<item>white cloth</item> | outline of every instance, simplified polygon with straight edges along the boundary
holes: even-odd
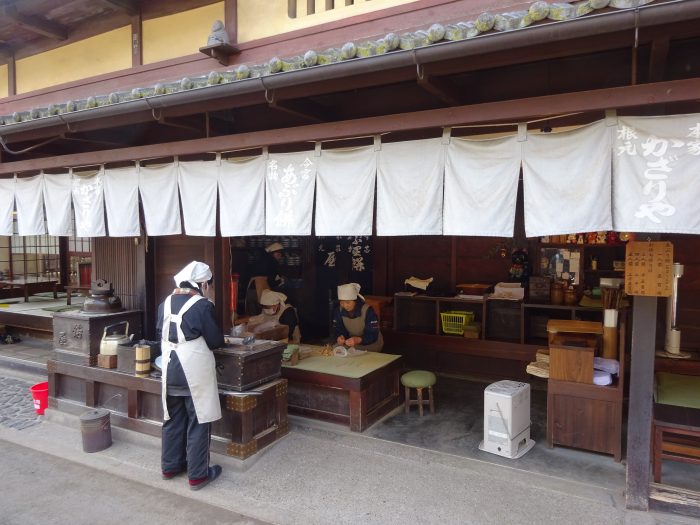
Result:
[[[91,172],[87,174],[72,174],[72,190],[73,206],[75,214],[76,236],[81,237],[100,237],[106,234],[104,215],[104,175],[101,167],[97,172]]]
[[[105,169],[104,178],[105,205],[107,216],[108,232],[111,237],[140,237],[138,188],[139,174],[136,165],[123,168],[113,169]]]
[[[315,219],[315,232],[317,236],[372,236],[373,210],[377,155],[373,147],[358,148],[323,151],[318,165]]]
[[[187,281],[195,287],[200,283],[209,281],[212,277],[212,273],[210,268],[206,263],[195,261],[189,263],[174,276],[175,285],[178,286],[182,282]]]
[[[700,173],[700,114],[689,115],[646,117],[619,117],[617,128],[612,128],[614,134],[613,176],[614,230],[621,231],[695,234],[700,233],[700,185],[697,180]]]
[[[260,304],[266,306],[273,306],[279,304],[284,305],[288,297],[285,294],[267,289],[262,291],[260,299]]]
[[[612,377],[610,373],[603,371],[594,369],[593,374],[593,384],[601,386],[606,386],[612,384]]]
[[[223,159],[219,171],[218,185],[219,193],[220,229],[222,237],[265,235],[265,159],[261,157],[241,159]]]
[[[218,167],[216,161],[179,162],[179,177],[178,177],[185,231],[188,236],[216,236],[216,211],[218,176]]]
[[[72,179],[72,173],[64,173],[62,174],[42,174],[43,180],[43,194],[46,213],[47,227],[49,235],[56,236],[69,236],[73,235],[71,207]]]
[[[598,357],[594,357],[594,369],[606,372],[613,375],[617,375],[619,372],[619,363],[617,360],[613,359]]]
[[[177,171],[174,163],[156,166],[142,166],[139,170],[139,187],[144,213],[146,232],[149,236],[172,235],[181,234],[180,207],[178,196]]]
[[[361,290],[361,285],[357,283],[348,283],[343,285],[338,285],[337,290],[338,300],[355,300],[359,297],[364,300],[363,296],[359,294],[360,288]]]
[[[469,140],[458,138],[452,138],[447,148],[445,168],[444,211],[443,234],[448,235],[513,237],[517,195],[521,159],[521,148],[515,136],[506,138],[491,140]]]
[[[612,230],[611,187],[611,137],[604,120],[573,131],[529,135],[522,145],[525,229],[527,237],[532,237],[580,232]]]
[[[269,155],[266,166],[266,184],[265,188],[266,202],[266,218],[265,235],[311,235],[311,227],[314,190],[318,158],[314,156],[314,152],[293,153]]]
[[[15,175],[11,178],[0,178],[0,235],[5,236],[12,236],[13,232],[13,220],[14,202],[15,180]]]
[[[43,178],[40,174],[29,178],[17,178],[15,189],[15,203],[17,211],[17,218],[18,234],[21,236],[40,235],[44,235],[46,231],[43,207]]]
[[[445,146],[441,144],[441,139],[422,140],[383,144],[378,155],[377,186],[377,234],[381,236],[426,235],[441,235],[442,230],[443,185]]]
[[[167,297],[164,305],[163,334],[161,343],[162,353],[162,402],[164,414],[164,421],[170,419],[167,407],[166,397],[167,391],[167,372],[171,352],[175,351],[182,366],[192,398],[199,424],[215,421],[221,418],[221,409],[219,401],[215,358],[202,336],[187,342],[181,328],[182,317],[197,301],[206,299],[198,294],[190,298],[176,315],[171,313],[171,296]],[[178,343],[168,342],[169,322],[175,323],[178,336]]]
[[[268,253],[272,253],[277,251],[281,251],[285,248],[284,247],[281,243],[277,242],[273,242],[264,249]]]

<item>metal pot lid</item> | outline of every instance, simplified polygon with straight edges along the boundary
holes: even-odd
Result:
[[[97,408],[99,409],[94,409],[84,413],[79,418],[81,422],[87,422],[99,420],[109,416],[110,412],[105,409]]]

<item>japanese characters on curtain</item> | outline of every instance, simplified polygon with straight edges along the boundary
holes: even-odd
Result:
[[[613,175],[614,230],[619,231],[655,232],[700,234],[700,114],[663,117],[620,117],[614,132]]]
[[[521,160],[521,148],[515,137],[491,140],[469,140],[453,137],[448,145],[445,167],[444,225],[443,230],[444,235],[512,237],[514,228],[518,183]]]
[[[210,161],[179,162],[178,179],[181,198],[183,219],[186,235],[197,236],[216,236],[216,222],[218,174],[218,163]]]
[[[15,176],[8,178],[0,179],[0,235],[7,236],[12,236],[13,232],[13,221],[12,214],[14,210],[14,200]]]
[[[108,233],[113,237],[125,237],[129,236],[138,237],[140,233],[138,192],[138,168],[133,166],[115,169],[105,169],[104,186]]]
[[[63,173],[50,175],[42,174],[43,180],[43,193],[48,233],[53,236],[69,236],[73,234],[71,209],[72,177],[72,173]]]
[[[17,178],[15,189],[15,203],[17,211],[17,228],[19,236],[42,235],[46,233],[43,209],[43,197],[42,193],[43,179],[41,175],[25,178]]]
[[[265,231],[265,176],[266,160],[263,156],[262,157],[240,158],[223,159],[219,170],[218,187],[219,193],[220,227],[221,235],[225,237],[263,235]]]
[[[422,235],[442,235],[443,183],[445,148],[440,139],[421,140],[382,144],[378,157],[377,178],[377,234],[381,236]]]
[[[269,155],[266,165],[266,184],[265,188],[266,202],[266,235],[311,235],[311,227],[314,191],[318,158],[312,152],[307,152]]]
[[[323,151],[319,161],[315,217],[315,233],[319,236],[346,235],[372,235],[374,192],[376,176],[376,153],[373,147],[347,149]]]
[[[318,288],[326,298],[331,297],[336,297],[336,286],[350,282],[359,283],[362,287],[361,291],[362,295],[372,293],[372,271],[373,267],[372,236],[336,236],[334,237],[319,237],[317,241],[317,256],[316,263]]]
[[[522,155],[525,229],[527,237],[605,230],[612,230],[611,183],[611,137],[604,120],[573,131],[528,135],[526,141],[522,142]]]
[[[155,166],[140,166],[139,171],[139,187],[144,213],[146,232],[149,236],[166,235],[176,235],[181,233],[180,210],[178,195],[178,185],[177,168],[175,163]]]
[[[79,174],[73,173],[72,180],[72,193],[76,230],[76,235],[80,237],[98,237],[106,235],[104,216],[104,200],[103,196],[104,184],[104,173],[101,167],[97,172],[83,173]]]

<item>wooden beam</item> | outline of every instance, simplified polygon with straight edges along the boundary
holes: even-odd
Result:
[[[521,121],[576,112],[594,112],[606,109],[623,109],[675,102],[700,101],[700,78],[688,79],[561,94],[413,112],[302,126],[175,142],[80,154],[59,156],[43,159],[1,163],[0,174],[59,167],[126,161],[149,158],[257,148],[266,146],[336,139],[412,130],[430,129],[463,125],[493,124],[501,122]]]
[[[135,15],[131,17],[131,41],[132,63],[132,67],[143,65],[142,52],[143,54],[142,37],[142,20],[140,15]]]
[[[123,11],[132,16],[139,14],[140,8],[138,2],[134,0],[99,0],[99,2],[116,10]]]
[[[633,303],[633,320],[631,350],[632,355],[630,373],[627,454],[626,508],[646,511],[649,507],[650,454],[652,417],[652,402],[657,310],[657,297],[635,296]]]
[[[463,98],[458,88],[450,81],[445,79],[427,76],[418,77],[418,85],[423,89],[436,97],[448,106],[460,106],[463,102]]]
[[[652,42],[649,63],[649,82],[656,82],[661,81],[664,77],[670,44],[670,40],[668,36],[656,39]]]
[[[330,115],[331,111],[326,109],[310,100],[292,100],[281,102],[274,99],[269,103],[269,107],[275,110],[283,112],[311,122],[321,123],[333,119]]]
[[[224,22],[229,38],[230,43],[234,45],[238,43],[238,24],[237,13],[238,11],[237,0],[225,0],[224,7],[225,18]]]
[[[63,40],[67,39],[68,35],[67,29],[63,26],[38,16],[32,16],[19,13],[14,5],[3,7],[2,12],[4,16],[11,20],[17,25],[27,30],[40,35],[57,40]]]

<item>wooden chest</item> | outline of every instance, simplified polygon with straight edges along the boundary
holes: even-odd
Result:
[[[54,355],[57,360],[79,365],[95,366],[105,328],[121,321],[128,321],[129,325],[128,334],[134,334],[134,341],[142,338],[142,312],[135,310],[126,311],[104,314],[91,314],[76,312],[55,313],[53,317],[53,335]]]
[[[220,400],[222,408],[222,419],[212,423],[212,450],[241,459],[246,459],[288,433],[287,406],[287,379],[277,379],[244,393],[235,393],[220,390]]]
[[[253,345],[228,344],[224,347],[213,351],[216,359],[217,379],[220,388],[242,392],[280,377],[281,373],[282,354],[287,344],[273,341],[257,341]]]

